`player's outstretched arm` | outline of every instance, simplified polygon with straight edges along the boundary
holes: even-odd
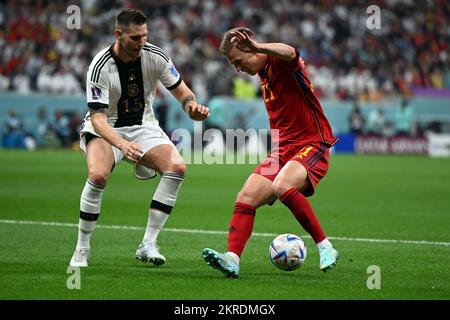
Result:
[[[186,84],[182,81],[179,86],[170,91],[173,95],[182,105],[184,111],[188,114],[190,118],[197,121],[201,121],[205,119],[210,115],[209,110],[207,107],[197,103],[195,96],[192,91],[188,88]]]
[[[232,35],[231,42],[240,50],[244,52],[248,52],[261,53],[276,56],[283,60],[287,61],[291,61],[296,57],[296,53],[294,48],[286,44],[282,43],[260,43],[251,37],[244,31],[243,32],[235,31],[230,34]]]
[[[114,146],[120,149],[129,160],[133,162],[138,162],[143,155],[142,151],[136,143],[127,141],[119,136],[114,130],[107,122],[107,117],[105,113],[105,109],[90,109],[91,121],[96,132],[104,139],[109,143]]]

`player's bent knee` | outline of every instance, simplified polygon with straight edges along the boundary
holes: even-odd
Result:
[[[102,173],[97,172],[93,173],[90,173],[88,177],[89,181],[90,181],[94,184],[101,187],[105,187],[107,183],[109,177],[109,173]]]
[[[236,200],[236,202],[240,202],[245,203],[250,205],[254,205],[256,201],[256,193],[246,189],[242,189],[238,194]]]
[[[184,175],[186,171],[186,166],[182,161],[181,163],[173,164],[172,163],[170,170],[168,171],[174,172],[181,175]]]
[[[296,186],[294,186],[286,181],[282,179],[276,179],[272,184],[273,191],[277,198],[281,197],[285,192]]]

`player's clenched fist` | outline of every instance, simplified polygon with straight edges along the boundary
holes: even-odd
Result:
[[[209,110],[207,107],[196,103],[192,103],[187,105],[187,111],[191,119],[198,121],[201,121],[205,119],[210,115]]]

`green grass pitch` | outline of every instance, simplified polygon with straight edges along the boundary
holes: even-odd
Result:
[[[272,207],[262,207],[257,212],[253,237],[249,241],[241,260],[241,278],[234,280],[226,279],[218,272],[206,266],[201,256],[204,246],[225,251],[227,242],[226,234],[236,194],[255,165],[190,165],[176,206],[166,225],[167,230],[161,232],[159,243],[168,263],[158,269],[135,260],[134,253],[143,235],[148,213],[148,206],[158,180],[138,181],[132,175],[132,166],[122,162],[112,176],[104,194],[102,212],[91,243],[90,267],[81,271],[81,290],[69,290],[66,286],[68,264],[76,242],[80,195],[86,176],[86,166],[82,153],[66,151],[44,151],[32,152],[0,150],[0,299],[259,299],[450,299],[450,159],[432,159],[425,157],[399,157],[332,155],[328,176],[319,184],[316,195],[309,199],[325,231],[341,254],[338,266],[325,274],[319,270],[317,248],[286,208],[278,202]],[[308,250],[307,264],[293,272],[278,271],[269,263],[268,247],[273,235],[288,232],[304,237]],[[368,289],[368,266],[379,265],[381,289]],[[411,242],[378,242],[366,239],[428,241],[423,243]],[[19,223],[21,221],[58,222],[66,225]],[[106,226],[122,226],[115,230]],[[204,233],[209,230],[224,233]]]

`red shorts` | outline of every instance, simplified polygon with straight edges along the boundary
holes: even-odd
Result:
[[[317,184],[326,174],[328,170],[329,154],[329,150],[323,143],[314,143],[307,145],[289,145],[272,152],[265,158],[263,160],[254,171],[254,173],[261,175],[272,181],[273,181],[285,164],[289,161],[296,161],[303,165],[307,172],[311,187],[302,192],[305,196],[309,196],[313,195]]]

